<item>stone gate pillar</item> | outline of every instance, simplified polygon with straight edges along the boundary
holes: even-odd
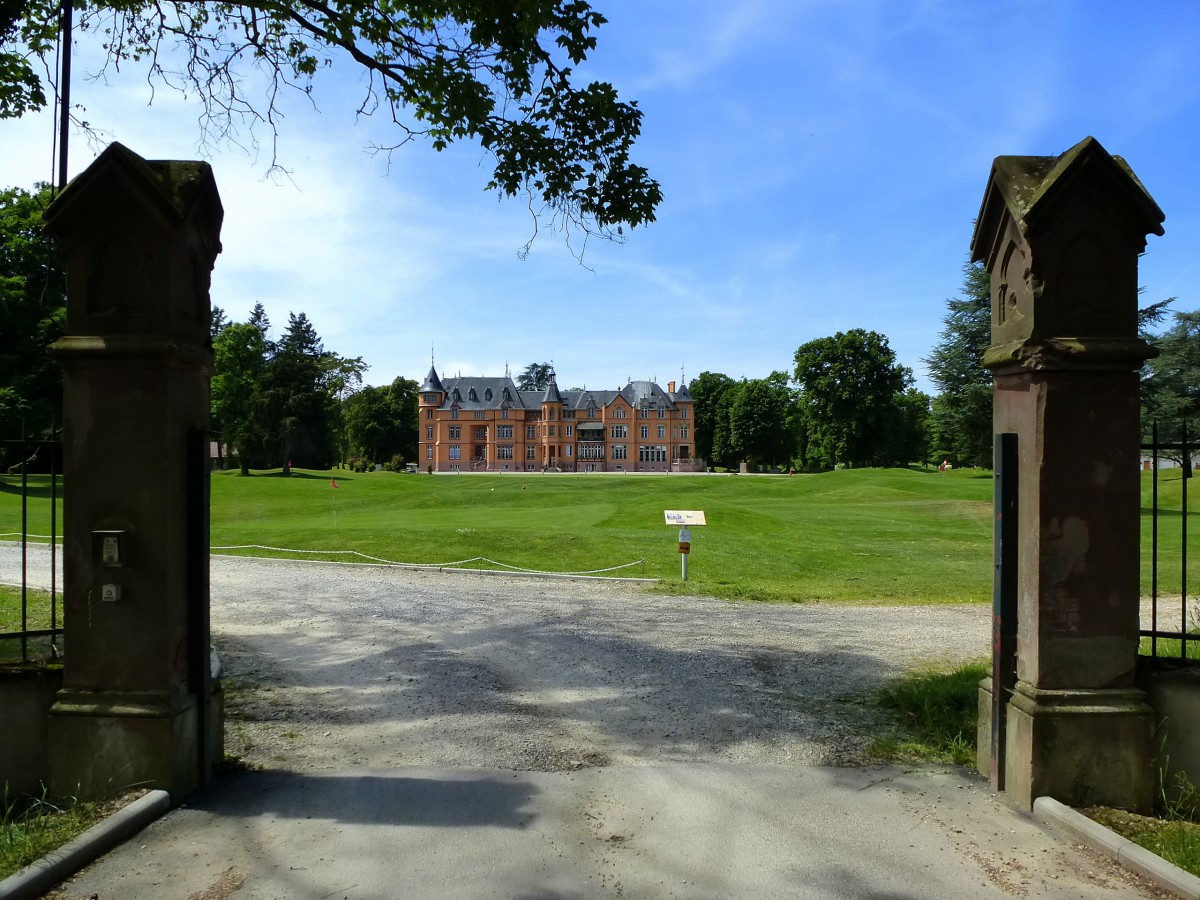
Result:
[[[1026,808],[1044,794],[1071,805],[1106,804],[1139,811],[1150,807],[1153,783],[1151,763],[1152,712],[1134,683],[1139,635],[1140,434],[1139,368],[1154,352],[1137,334],[1137,261],[1149,233],[1162,234],[1163,214],[1125,162],[1108,154],[1094,138],[1088,138],[1058,157],[999,157],[995,160],[972,242],[972,261],[985,261],[992,284],[992,342],[983,362],[994,374],[994,431],[1017,433],[1019,463],[1017,685],[1008,703],[1005,788]]]
[[[223,210],[209,165],[196,162],[150,162],[114,143],[50,205],[44,221],[56,238],[68,272],[67,335],[50,348],[64,368],[64,682],[49,720],[51,792],[97,798],[134,783],[168,790],[176,802],[206,780],[210,757],[219,751],[220,716],[213,713],[208,641],[207,438],[211,368],[209,280],[219,241]]]

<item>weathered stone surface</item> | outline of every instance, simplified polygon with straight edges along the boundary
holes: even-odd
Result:
[[[209,166],[192,162],[148,162],[116,143],[66,188],[46,212],[47,227],[57,236],[68,273],[68,334],[50,349],[64,367],[64,599],[69,656],[49,725],[51,789],[83,796],[103,796],[114,788],[138,782],[167,790],[177,801],[201,783],[215,724],[209,715],[207,529],[198,527],[197,473],[188,448],[209,425],[209,379],[211,372],[209,275],[220,244],[221,205]],[[112,566],[101,559],[99,531],[120,542],[120,563]]]
[[[1131,354],[1144,359],[1149,349],[1137,339],[1137,257],[1145,248],[1147,233],[1162,234],[1163,214],[1124,160],[1109,155],[1091,136],[1057,157],[998,157],[994,163],[971,245],[972,260],[984,261],[992,278],[992,347],[985,365],[993,366],[1037,356],[1042,343],[1059,343],[1058,351],[1073,356],[1098,339],[1118,339],[1103,355]]]
[[[983,361],[994,373],[994,431],[1018,435],[1018,562],[1017,687],[1008,709],[1004,787],[1026,806],[1043,793],[1069,804],[1101,803],[1145,810],[1151,799],[1150,737],[1153,714],[1135,685],[1139,622],[1139,367],[1153,352],[1137,333],[1137,259],[1148,233],[1162,234],[1163,214],[1123,160],[1111,156],[1091,137],[1057,157],[1000,157],[995,161],[972,243],[972,259],[986,262],[992,281],[992,344]],[[991,756],[991,728],[979,732],[981,758]]]
[[[1144,667],[1139,673],[1139,686],[1146,691],[1149,703],[1155,711],[1154,772],[1163,795],[1173,802],[1180,803],[1185,812],[1200,812],[1195,806],[1200,800],[1194,789],[1200,786],[1200,670],[1190,664],[1173,667]]]
[[[60,667],[31,667],[0,669],[0,735],[6,736],[0,742],[0,783],[6,787],[10,797],[22,795],[39,796],[48,775],[46,761],[48,712],[57,692],[61,688],[63,673]]]
[[[1019,681],[1016,694],[1008,705],[1006,791],[1031,807],[1036,797],[1050,796],[1072,806],[1106,805],[1137,811],[1148,811],[1155,780],[1147,755],[1153,729],[1153,713],[1140,690],[1044,691]]]

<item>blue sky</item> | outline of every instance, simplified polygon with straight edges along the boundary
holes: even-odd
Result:
[[[391,134],[384,119],[355,119],[362,86],[350,66],[337,66],[318,87],[315,112],[298,97],[287,101],[278,152],[291,177],[266,177],[271,139],[260,128],[258,152],[234,145],[198,149],[197,106],[160,90],[152,106],[141,74],[130,70],[103,83],[78,79],[75,90],[89,121],[146,158],[208,158],[214,168],[226,213],[212,299],[238,321],[260,300],[278,328],[292,311],[306,311],[329,350],[366,359],[368,384],[424,376],[433,351],[442,374],[495,375],[552,359],[563,387],[618,388],[630,377],[669,380],[715,370],[739,379],[790,369],[795,348],[809,340],[857,327],[882,332],[923,389],[932,390],[922,361],[938,337],[947,298],[959,293],[967,249],[993,156],[1013,154],[1055,155],[1090,134],[1129,163],[1167,215],[1164,238],[1151,236],[1139,275],[1146,302],[1178,295],[1180,310],[1200,309],[1200,3],[1163,0],[1136,4],[1091,0],[741,2],[592,0],[609,21],[582,76],[610,81],[646,112],[637,158],[661,182],[665,197],[655,224],[634,230],[621,246],[592,241],[581,266],[561,236],[542,231],[525,260],[518,255],[532,231],[526,206],[482,191],[491,170],[479,149],[463,144],[441,154],[415,143],[385,159],[365,151]],[[52,172],[48,118],[0,123],[3,183],[27,188]],[[75,137],[72,173],[85,167],[98,149]],[[95,68],[82,46],[76,72]]]

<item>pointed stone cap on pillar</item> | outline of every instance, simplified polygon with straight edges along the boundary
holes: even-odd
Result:
[[[71,181],[47,209],[44,218],[48,231],[55,236],[68,273],[68,333],[78,337],[63,340],[54,350],[67,353],[84,348],[79,338],[143,336],[181,347],[208,347],[210,331],[209,285],[214,259],[221,249],[219,237],[224,213],[210,165],[196,161],[147,161],[119,143],[113,143],[82,173]]]
[[[983,358],[985,367],[1048,368],[1137,364],[1154,353],[1137,335],[1137,262],[1149,234],[1163,235],[1164,214],[1123,159],[1111,155],[1090,136],[1059,156],[1003,156],[995,158],[971,243],[971,261],[985,263],[992,285],[992,345]]]

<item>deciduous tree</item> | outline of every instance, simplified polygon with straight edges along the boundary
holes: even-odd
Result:
[[[31,193],[16,187],[0,192],[0,432],[9,437],[20,437],[23,427],[28,437],[41,437],[61,418],[62,382],[60,366],[47,355],[47,347],[65,331],[66,275],[42,226],[42,214],[50,199],[49,187],[41,186]]]
[[[698,457],[707,461],[709,465],[725,465],[728,448],[728,409],[727,396],[729,389],[737,383],[727,375],[705,371],[690,382],[689,389],[694,401],[695,431],[695,452]]]
[[[791,408],[793,401],[786,373],[775,372],[765,379],[744,379],[730,387],[728,394],[729,449],[734,456],[753,465],[785,465],[790,462],[797,446],[792,426]]]
[[[386,463],[399,455],[405,462],[416,460],[418,444],[418,383],[398,376],[390,385],[376,387],[368,386],[350,396],[345,403],[347,436],[351,454],[362,457],[372,463]]]
[[[806,451],[809,463],[819,467],[886,466],[909,462],[896,439],[899,421],[903,416],[899,403],[912,383],[911,371],[898,364],[885,336],[873,331],[855,329],[805,343],[795,352],[795,381],[799,385],[807,435]]]
[[[608,237],[654,219],[661,188],[630,155],[641,128],[642,111],[605,82],[580,83],[574,71],[596,47],[595,32],[606,20],[584,0],[353,0],[332,5],[316,0],[256,0],[252,2],[187,2],[176,0],[95,0],[77,6],[76,39],[96,41],[107,55],[105,74],[141,69],[152,90],[174,88],[203,103],[202,138],[221,140],[242,127],[267,126],[274,146],[281,94],[289,89],[309,93],[320,72],[348,62],[363,73],[358,113],[388,115],[398,132],[388,151],[421,136],[439,150],[459,140],[475,140],[493,160],[488,188],[506,195],[527,194],[536,217]],[[14,117],[45,106],[51,93],[44,74],[56,53],[62,6],[49,0],[17,0],[0,4],[0,117]]]
[[[897,415],[894,421],[894,431],[891,439],[894,447],[893,456],[897,462],[905,463],[912,462],[926,463],[930,461],[929,419],[931,414],[933,398],[913,387],[909,387],[897,401]]]

